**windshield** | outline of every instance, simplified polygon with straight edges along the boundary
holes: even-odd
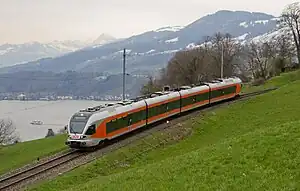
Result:
[[[70,133],[76,133],[81,134],[83,131],[86,124],[86,121],[71,121],[70,124]]]

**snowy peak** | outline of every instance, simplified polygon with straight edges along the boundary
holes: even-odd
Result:
[[[35,41],[33,41],[21,44],[6,44],[0,45],[0,68],[3,67],[29,62],[48,57],[56,57],[64,55],[68,53],[74,52],[81,49],[92,46],[101,46],[115,41],[117,39],[107,34],[102,34],[95,40],[91,40],[84,42],[85,41],[73,40],[57,41],[57,40],[50,42],[46,43],[42,43]]]
[[[55,41],[47,43],[41,43],[34,41],[30,42],[21,44],[6,44],[0,45],[0,67],[10,66],[12,65],[24,63],[43,58],[48,57],[55,57],[63,55],[67,53],[73,52],[80,49],[85,47],[89,45],[88,44],[80,41]]]
[[[104,33],[102,34],[95,40],[94,40],[92,44],[97,45],[101,45],[109,43],[114,41],[117,40],[116,38],[108,34]]]

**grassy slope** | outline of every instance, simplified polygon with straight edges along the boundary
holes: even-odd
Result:
[[[234,190],[249,189],[254,190],[258,188],[274,190],[279,189],[299,187],[299,171],[296,166],[300,163],[300,159],[297,149],[300,145],[300,123],[299,119],[300,111],[300,99],[299,82],[295,82],[287,86],[268,94],[229,106],[230,109],[220,108],[213,112],[206,113],[204,117],[188,121],[184,126],[193,128],[194,132],[192,136],[179,143],[156,149],[135,159],[125,162],[121,159],[129,155],[143,146],[136,146],[132,149],[124,148],[93,163],[77,169],[50,182],[40,185],[36,190],[136,190],[156,189],[163,190],[175,190],[197,188],[196,190],[202,189],[225,189]],[[285,74],[270,81],[264,86],[282,85],[300,78],[300,72],[294,72],[289,74]],[[122,164],[111,168],[106,167],[110,161],[118,161]]]
[[[298,71],[295,71],[287,73],[283,73],[279,76],[277,76],[268,81],[264,84],[260,86],[256,86],[246,85],[243,87],[242,92],[246,93],[249,92],[256,91],[268,88],[279,87],[294,81],[299,80],[300,80],[300,70],[296,70]]]
[[[37,157],[41,157],[49,155],[62,150],[66,148],[64,144],[64,140],[67,138],[63,135],[59,135],[61,136],[51,137],[44,139],[31,141],[15,144],[17,145],[8,146],[0,148],[0,174],[2,174],[10,170],[14,169],[31,162],[32,161],[37,159]]]

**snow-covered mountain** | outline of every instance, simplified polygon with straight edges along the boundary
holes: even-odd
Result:
[[[20,64],[29,62],[44,58],[61,56],[68,53],[76,51],[80,49],[94,45],[95,46],[100,46],[112,42],[116,40],[115,38],[107,34],[102,34],[95,40],[90,41],[92,42],[86,41],[73,41],[69,40],[65,41],[55,41],[47,43],[33,42],[26,43],[20,44],[6,44],[0,45],[0,67],[11,66],[16,64]]]
[[[108,34],[104,33],[100,35],[97,39],[92,42],[92,44],[97,46],[102,45],[113,42],[117,40],[116,38]]]
[[[262,43],[267,42],[276,41],[280,38],[285,37],[289,37],[287,38],[292,44],[293,42],[291,30],[287,27],[282,27],[281,28],[279,24],[276,24],[276,27],[275,27],[271,30],[263,34],[256,36],[252,37],[254,36],[249,37],[251,34],[251,32],[248,32],[239,36],[234,37],[233,39],[237,42],[243,44],[241,45],[250,44],[251,42],[258,43]],[[244,22],[240,23],[240,26],[247,28],[251,25],[256,25],[253,23],[263,23],[265,24],[269,22],[269,20],[256,20],[258,21],[248,23]],[[198,44],[193,43],[189,44],[186,48],[191,49],[204,46],[204,45],[211,44],[211,42],[207,42]],[[281,19],[279,18],[272,18],[271,21],[278,21]]]
[[[218,32],[225,33],[230,33],[232,36],[241,40],[248,40],[265,34],[275,29],[277,24],[277,20],[274,16],[262,13],[241,11],[233,11],[223,10],[209,15],[205,16],[186,26],[165,27],[155,30],[150,31],[124,39],[100,46],[89,47],[83,50],[79,50],[59,57],[40,60],[12,67],[2,69],[2,72],[29,71],[41,71],[64,72],[70,70],[89,72],[100,71],[98,72],[120,73],[122,70],[122,52],[123,48],[127,48],[127,59],[126,70],[130,73],[141,73],[156,70],[166,66],[167,62],[173,55],[177,51],[193,47],[203,42],[205,36],[210,36]]]
[[[290,28],[286,27],[282,27],[284,28],[278,28],[274,30],[264,34],[256,37],[250,40],[257,43],[258,42],[265,42],[276,41],[277,39],[283,37],[281,36],[289,37],[290,43],[293,43],[292,34]]]

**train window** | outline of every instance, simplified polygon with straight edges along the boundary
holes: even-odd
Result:
[[[146,110],[141,110],[143,111],[139,112],[139,119],[141,120],[145,120],[146,118]]]
[[[121,129],[126,126],[128,125],[127,118],[128,117],[122,117],[118,119],[118,123],[119,121],[117,129]]]
[[[182,105],[185,106],[195,103],[196,99],[195,100],[196,96],[189,96],[191,97],[184,98],[182,101]]]
[[[212,98],[214,98],[219,97],[223,95],[223,90],[221,89],[216,90],[212,91]]]
[[[209,93],[207,92],[208,93],[198,94],[196,97],[196,101],[199,102],[204,101],[209,99]]]
[[[141,120],[145,120],[146,115],[145,110],[142,110],[134,113],[132,113],[128,115],[129,120],[131,120],[131,124],[134,124],[141,121]]]
[[[85,134],[87,135],[91,135],[95,133],[96,133],[96,125],[94,124],[90,126],[89,126]]]
[[[149,111],[149,116],[147,117],[152,117],[166,112],[167,110],[167,104],[161,104],[161,105],[154,107],[150,108]],[[144,110],[142,113],[142,119],[145,119],[146,115],[145,117],[146,114]]]
[[[149,109],[149,117],[152,117],[156,115],[156,111],[158,107],[153,107]]]
[[[121,117],[110,122],[106,124],[107,130],[106,128],[107,133],[109,133],[123,128],[127,126],[128,126],[128,122],[129,116],[124,116],[126,117]]]
[[[119,120],[115,120],[113,121],[112,121],[106,124],[108,125],[106,125],[107,129],[106,128],[107,133],[108,133],[112,132],[118,129],[119,129]]]

